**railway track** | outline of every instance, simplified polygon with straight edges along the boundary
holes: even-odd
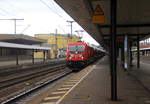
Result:
[[[37,77],[44,75],[48,73],[49,73],[59,70],[61,67],[62,69],[65,68],[65,64],[63,64],[61,65],[56,66],[45,68],[40,70],[34,71],[36,72],[31,72],[26,74],[25,72],[25,74],[16,76],[12,78],[5,79],[1,81],[0,82],[0,89],[2,89],[13,85],[27,80]]]
[[[0,104],[1,103],[2,104],[26,104],[26,103],[34,98],[34,96],[36,96],[41,93],[42,93],[42,91],[46,86],[48,87],[52,85],[54,83],[52,82],[58,81],[56,80],[63,78],[61,77],[68,78],[63,76],[66,76],[72,72],[71,70],[62,65],[63,67],[58,67],[58,70],[56,65],[55,67],[54,65],[53,69],[55,70],[51,70],[50,73],[54,73],[56,74],[54,75],[48,75],[51,77],[47,78],[45,79],[47,80],[44,80],[37,82],[36,83],[34,86],[30,87],[23,91],[21,91],[15,94],[15,97],[14,95],[6,98],[6,99],[1,100]],[[45,71],[48,69],[45,69],[43,73],[40,70],[37,75],[37,72],[35,75],[38,76],[46,76],[43,74],[49,73]],[[64,71],[60,71],[62,72],[59,71],[63,69],[64,68]],[[33,77],[34,75],[32,75],[32,79]],[[58,73],[55,73],[56,71]],[[38,75],[39,74],[41,75]]]
[[[1,102],[1,104],[22,104],[23,101],[22,100],[23,98],[37,92],[38,91],[43,88],[47,86],[53,82],[56,81],[61,78],[71,73],[71,71],[65,71],[67,72],[60,73],[55,76],[51,78],[49,78],[49,80],[42,82],[41,81],[39,85],[38,83],[38,85],[23,92],[22,92],[19,94],[15,96]]]
[[[47,74],[51,74],[50,77],[43,79],[42,81],[34,82],[35,84],[24,90],[20,90],[17,92],[14,93],[16,94],[11,94],[11,95],[5,98],[0,98],[0,103],[3,104],[9,104],[15,100],[30,93],[43,87],[44,86],[57,80],[64,76],[69,75],[67,74],[71,73],[71,70],[67,69],[65,65],[66,64],[60,64],[62,65],[53,66],[46,68],[39,70],[38,70],[34,72],[29,73],[17,76],[16,76],[12,78],[5,79],[0,81],[0,91],[6,89],[6,90],[10,88],[12,88],[12,86],[14,86],[20,83],[25,82],[29,80],[31,80],[35,78],[46,76]],[[14,104],[13,102],[12,104]]]
[[[10,67],[4,68],[6,67],[2,68],[4,67],[0,68],[0,76],[5,77],[3,76],[7,76],[17,73],[24,73],[28,71],[33,70],[44,68],[56,65],[63,64],[66,62],[62,60],[63,61],[57,61],[59,62],[56,61],[52,62],[38,63],[30,65],[21,65],[17,67]]]

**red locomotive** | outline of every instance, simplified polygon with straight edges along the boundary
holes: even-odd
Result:
[[[73,67],[80,67],[84,66],[93,61],[95,61],[93,60],[100,56],[102,56],[102,51],[95,49],[87,44],[88,43],[79,42],[75,42],[77,43],[69,43],[67,49],[66,53],[66,57],[67,65]]]

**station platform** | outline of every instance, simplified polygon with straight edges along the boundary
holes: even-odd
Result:
[[[6,61],[1,61],[0,64],[1,62],[0,67],[9,66],[16,66],[16,60],[8,60]],[[19,64],[32,64],[32,59],[27,59],[25,60],[19,60]],[[44,60],[42,59],[35,59],[35,63],[38,62],[42,62]]]
[[[85,79],[80,82],[76,87],[61,100],[59,104],[150,104],[150,92],[149,94],[147,87],[146,89],[137,78],[133,75],[132,74],[133,70],[137,70],[136,67],[137,66],[133,67],[132,68],[131,74],[130,71],[124,71],[124,70],[118,62],[117,71],[117,82],[118,80],[117,87],[118,91],[117,93],[118,97],[118,101],[111,101],[111,83],[109,61],[107,56],[106,56],[94,65],[97,66],[87,75]],[[144,79],[147,80],[148,82],[148,79]],[[144,66],[141,67],[144,68]]]
[[[25,65],[25,66],[29,66],[33,65],[32,60],[33,59],[26,59],[22,60],[19,60],[18,64],[20,65],[16,65],[16,60],[10,60],[4,61],[0,61],[1,65],[0,63],[0,69],[14,68],[18,68],[17,67]],[[57,59],[46,59],[45,61],[42,59],[34,59],[34,65],[35,65],[38,64],[36,65],[42,64],[46,62],[52,62],[53,63],[54,62],[66,60],[63,58],[59,58]]]

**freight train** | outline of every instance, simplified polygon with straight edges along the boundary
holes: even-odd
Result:
[[[104,50],[99,49],[95,47],[95,48],[90,46],[86,43],[81,42],[77,42],[75,43],[69,43],[67,48],[66,55],[66,62],[67,66],[72,67],[82,67],[89,64],[90,63],[99,58],[103,56],[104,56],[105,52]]]

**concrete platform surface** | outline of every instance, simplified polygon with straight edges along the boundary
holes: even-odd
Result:
[[[111,101],[111,84],[109,62],[108,57],[105,56],[104,58],[97,63],[95,68],[90,72],[86,78],[79,83],[76,87],[61,100],[59,104],[150,104],[150,94],[139,82],[136,78],[127,72],[124,71],[121,66],[118,65],[117,69],[118,71],[117,76],[118,86],[118,93],[117,91],[118,97],[118,101]]]
[[[10,60],[6,61],[0,61],[0,69],[2,69],[14,67],[18,67],[24,65],[28,65],[26,66],[31,65],[33,65],[32,60],[33,59],[25,59],[27,60],[23,59],[25,60],[19,60],[18,63],[20,65],[16,65],[16,60],[12,60],[8,61]],[[57,58],[59,59],[48,59],[44,61],[47,62],[53,62],[51,63],[59,61],[63,61],[66,59],[62,58]],[[34,64],[40,64],[44,63],[43,59],[34,59]]]

